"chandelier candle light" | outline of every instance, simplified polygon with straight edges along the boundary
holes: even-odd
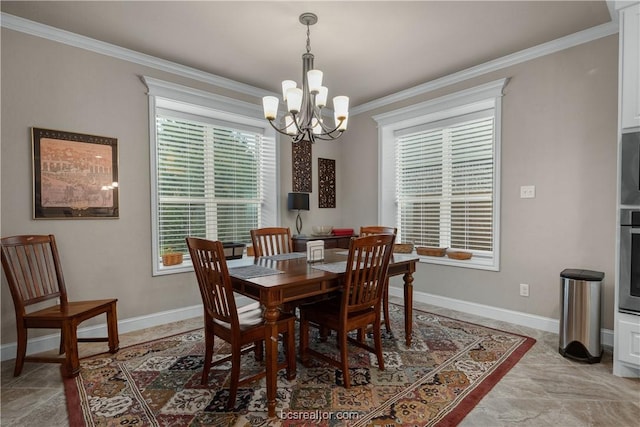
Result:
[[[313,143],[317,140],[333,140],[341,136],[347,128],[349,98],[345,96],[337,96],[333,98],[334,114],[335,123],[333,127],[326,124],[322,116],[322,110],[326,105],[329,90],[322,84],[323,72],[313,68],[314,56],[310,51],[310,35],[309,26],[317,23],[318,19],[314,13],[303,13],[299,18],[300,23],[307,26],[307,34],[306,53],[302,54],[303,66],[302,88],[298,88],[296,82],[291,80],[282,81],[282,88],[283,100],[287,105],[288,114],[284,115],[284,128],[278,128],[274,123],[278,113],[279,99],[274,96],[267,96],[263,98],[264,115],[275,130],[282,134],[291,135],[293,143],[305,140]]]

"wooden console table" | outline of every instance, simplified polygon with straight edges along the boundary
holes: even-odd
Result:
[[[293,252],[306,252],[306,242],[314,240],[323,240],[325,249],[339,248],[342,249],[349,249],[349,242],[352,237],[356,237],[355,235],[349,236],[321,236],[301,235],[292,236],[293,244]]]

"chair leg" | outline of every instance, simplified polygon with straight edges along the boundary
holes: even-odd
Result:
[[[389,312],[389,282],[388,277],[385,283],[383,295],[383,301],[382,301],[384,312],[384,320],[386,329],[390,334],[391,330]]]
[[[17,349],[15,365],[14,370],[14,376],[16,377],[20,375],[22,371],[24,364],[24,360],[26,355],[27,337],[27,329],[22,326],[23,325],[18,325],[17,330]]]
[[[287,362],[287,380],[293,380],[296,376],[296,365],[295,342],[295,324],[292,318],[288,323],[287,331],[284,335],[285,342],[285,346]]]
[[[241,346],[234,342],[231,346],[232,348],[232,355],[231,359],[232,363],[229,391],[229,398],[227,404],[227,409],[230,410],[234,408],[238,389],[240,376],[241,350]]]
[[[378,370],[384,370],[384,361],[382,353],[381,327],[381,323],[379,317],[374,324],[373,336],[374,338],[374,344],[378,365]]]
[[[109,352],[113,354],[119,350],[119,341],[117,321],[117,310],[115,301],[110,307],[106,314],[107,318],[108,338]]]
[[[264,357],[264,350],[263,341],[255,341],[254,344],[254,357],[256,361],[262,361]]]
[[[64,346],[65,338],[64,333],[64,329],[61,328],[60,333],[59,351],[59,355],[65,354],[64,353],[65,351]]]
[[[205,327],[205,350],[204,363],[201,380],[201,385],[208,385],[208,377],[212,363],[213,352],[214,342],[215,338],[213,332],[209,330],[209,328]]]
[[[342,371],[343,375],[344,385],[345,388],[350,388],[350,374],[348,364],[347,334],[346,331],[343,330],[338,333],[339,337],[340,346],[341,366]]]
[[[300,360],[306,365],[309,356],[307,351],[309,346],[309,324],[304,315],[305,314],[301,314],[300,319],[299,342]]]
[[[77,323],[73,320],[64,322],[62,327],[63,329],[64,341],[65,359],[62,366],[63,376],[68,377],[76,377],[79,373],[80,369],[77,340]]]

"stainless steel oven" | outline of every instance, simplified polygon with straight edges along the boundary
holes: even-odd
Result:
[[[619,311],[634,314],[640,314],[640,209],[621,209],[620,226],[620,269],[619,292]]]

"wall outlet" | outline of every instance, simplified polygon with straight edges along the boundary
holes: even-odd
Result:
[[[520,284],[520,296],[528,297],[529,295],[529,285],[527,284]]]
[[[535,187],[534,185],[530,185],[528,186],[521,186],[520,189],[520,198],[535,198]]]

